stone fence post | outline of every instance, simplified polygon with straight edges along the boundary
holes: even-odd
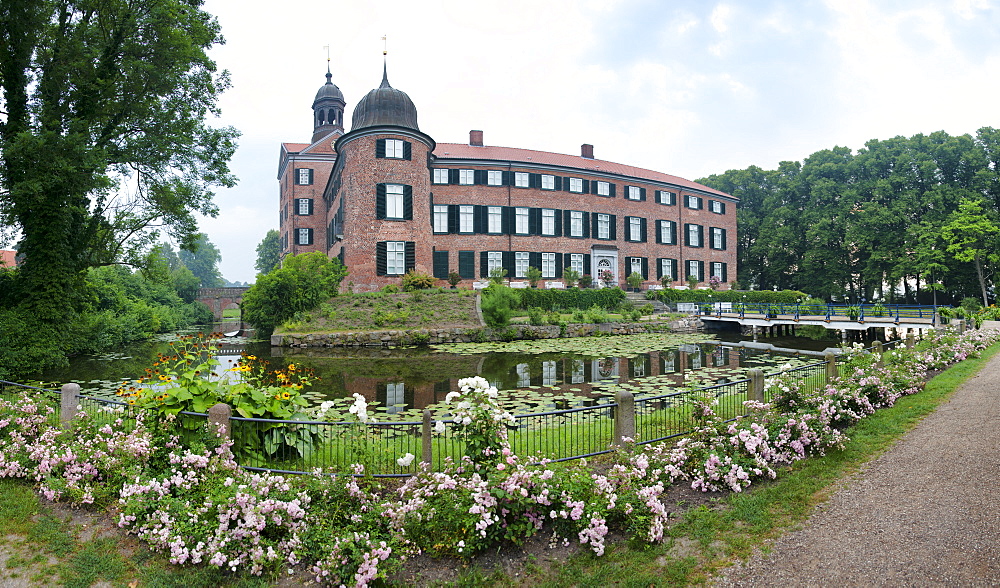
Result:
[[[960,335],[965,333],[966,329],[966,319],[959,319],[955,321],[956,323],[957,330]]]
[[[873,344],[873,353],[877,356],[876,366],[879,368],[883,367],[884,363],[883,357],[884,349],[882,341],[875,341]]]
[[[429,466],[432,464],[433,453],[432,455],[432,426],[431,411],[425,408],[422,417],[422,454],[421,461]]]
[[[836,361],[836,357],[833,353],[829,352],[825,354],[826,368],[826,383],[830,383],[839,376],[838,367]]]
[[[748,381],[747,400],[757,401],[762,403],[765,402],[764,387],[764,372],[760,369],[756,368],[748,371],[749,383]]]
[[[230,420],[232,416],[232,409],[228,404],[222,403],[218,403],[209,408],[208,413],[208,426],[211,433],[219,435],[224,443],[231,440],[231,431]]]
[[[71,422],[76,416],[78,412],[80,388],[79,384],[73,383],[63,384],[61,391],[60,424],[65,429],[70,428]]]
[[[621,390],[616,393],[615,398],[617,405],[614,414],[614,429],[612,445],[619,447],[625,445],[624,439],[628,438],[634,441],[636,436],[635,401],[632,393],[626,390]]]
[[[912,349],[915,344],[914,332],[913,334],[912,330],[906,334],[905,345],[907,349]]]

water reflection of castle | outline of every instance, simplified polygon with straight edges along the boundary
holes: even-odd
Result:
[[[721,346],[682,345],[678,349],[651,352],[632,357],[613,357],[598,359],[566,358],[546,359],[543,355],[519,362],[501,371],[484,369],[481,362],[479,373],[501,389],[526,388],[530,386],[541,386],[568,389],[581,396],[595,396],[594,384],[622,383],[632,379],[654,376],[674,376],[669,379],[672,384],[682,387],[686,373],[707,368],[740,368],[740,355],[737,351]],[[411,407],[420,408],[443,401],[448,392],[458,389],[458,379],[472,375],[467,372],[458,376],[432,381],[376,376],[344,374],[344,385],[347,395],[358,393],[370,401],[377,402],[392,414]]]

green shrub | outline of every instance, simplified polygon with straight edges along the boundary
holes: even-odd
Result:
[[[402,277],[402,285],[403,291],[411,292],[415,290],[428,289],[432,288],[436,281],[435,277],[411,270]]]
[[[537,288],[538,283],[542,277],[542,273],[540,269],[533,266],[529,266],[526,272],[525,276],[531,288]]]
[[[608,322],[609,320],[607,311],[603,308],[595,304],[584,313],[584,322],[593,323],[601,323]]]
[[[462,280],[461,275],[457,272],[452,271],[448,275],[447,280],[450,286],[454,289]]]
[[[557,311],[550,311],[546,317],[546,321],[551,325],[557,325],[562,323],[562,318],[561,314]]]
[[[970,315],[978,311],[983,307],[979,299],[972,297],[966,297],[961,300],[960,305],[966,312],[966,316],[972,316]]]
[[[507,326],[513,309],[516,305],[518,300],[517,294],[510,288],[501,284],[493,283],[482,292],[481,305],[484,320],[488,326],[495,329]]]
[[[528,310],[529,323],[534,326],[541,326],[544,322],[544,310],[538,307],[533,307]]]
[[[390,284],[385,286],[381,289],[381,293],[390,294],[400,293],[400,287],[394,284]]]
[[[585,315],[583,310],[577,308],[572,314],[572,320],[577,323],[581,323],[585,322]]]
[[[330,259],[320,251],[285,257],[282,267],[258,277],[257,283],[247,291],[243,299],[244,319],[254,327],[260,336],[269,336],[276,326],[291,318],[296,312],[311,310],[336,295],[341,282],[347,274],[347,269],[336,259]]]
[[[498,285],[502,285],[507,274],[507,270],[501,267],[495,267],[489,274],[489,279],[491,284]]]

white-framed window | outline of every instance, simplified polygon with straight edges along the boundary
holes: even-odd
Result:
[[[541,253],[541,266],[542,278],[554,278],[556,269],[555,266],[555,253]]]
[[[312,170],[308,168],[298,168],[297,171],[297,185],[310,185],[311,183]]]
[[[579,384],[585,382],[585,365],[583,360],[571,360],[571,371],[570,382],[574,384]]]
[[[629,268],[630,274],[635,273],[642,274],[642,257],[629,257]]]
[[[530,374],[530,369],[528,363],[524,363],[515,365],[515,369],[518,379],[518,387],[526,387],[531,385]]]
[[[463,205],[459,207],[459,233],[472,233],[474,225],[473,219],[474,213],[474,207],[471,205]]]
[[[389,275],[401,275],[405,273],[405,242],[401,241],[390,241],[386,243],[386,273]]]
[[[569,254],[569,267],[573,270],[577,272],[581,275],[584,274],[584,254]]]
[[[529,230],[529,209],[520,207],[515,209],[515,233],[520,234],[528,234]]]
[[[297,203],[298,215],[310,215],[310,199],[301,198],[303,199],[297,199]]]
[[[628,240],[633,241],[641,241],[641,218],[637,217],[628,217],[629,221],[628,226]]]
[[[690,224],[688,227],[688,239],[687,241],[689,246],[698,247],[702,246],[700,236],[700,225]]]
[[[405,402],[405,386],[403,382],[386,383],[386,398],[385,409],[388,414],[395,414],[406,409]]]
[[[688,195],[685,197],[686,203],[686,207],[692,209],[701,209],[701,198],[693,195]]]
[[[403,140],[393,139],[385,139],[385,157],[390,158],[403,158],[404,156]]]
[[[687,263],[687,272],[685,276],[685,280],[689,276],[699,277],[699,269],[700,265],[697,260],[689,260]]]
[[[551,386],[557,384],[557,369],[555,361],[542,361],[542,386]]]
[[[434,205],[433,212],[433,229],[435,233],[448,233],[448,209],[447,205]]]
[[[596,193],[600,196],[610,196],[610,186],[609,182],[601,181],[596,181]]]
[[[676,193],[669,191],[664,191],[660,190],[662,191],[657,191],[657,203],[664,205],[676,205]]]
[[[449,184],[449,169],[433,169],[433,178],[432,180],[434,184]]]
[[[579,211],[571,211],[570,213],[569,236],[574,237],[583,237],[583,212]]]
[[[541,188],[547,190],[555,190],[555,176],[551,175],[543,174],[541,177]]]
[[[396,184],[385,184],[386,194],[386,219],[400,219],[404,218],[403,201],[403,186]]]
[[[502,268],[502,252],[496,251],[487,252],[487,275],[492,275],[493,270],[500,268]]]
[[[659,243],[672,245],[675,244],[675,223],[667,220],[657,220],[659,235]]]
[[[502,227],[502,208],[498,206],[491,206],[487,208],[488,230],[489,233],[501,233]]]
[[[641,199],[641,192],[639,187],[635,186],[626,186],[626,199],[633,200],[637,201]]]
[[[720,214],[724,214],[725,210],[724,202],[713,200],[709,200],[709,210],[714,213]]]
[[[515,252],[515,278],[525,278],[529,265],[529,252]]]
[[[459,185],[474,185],[474,170],[466,170],[462,169],[464,170],[459,170]]]
[[[297,245],[307,245],[311,244],[311,229],[305,228],[301,228],[297,230]]]
[[[722,280],[724,276],[723,263],[721,262],[712,262],[710,265],[710,275]]]
[[[502,186],[502,171],[491,171],[493,170],[487,172],[487,184],[491,186]]]
[[[525,172],[514,172],[514,183],[515,187],[524,188],[529,188],[529,173]]]
[[[711,241],[712,239],[711,247],[718,250],[724,249],[724,229],[712,227],[711,230]]]
[[[673,259],[662,258],[660,261],[660,275],[667,278],[671,281],[676,281],[677,277],[675,272],[674,261]]]
[[[580,178],[569,178],[569,191],[575,193],[583,193],[583,180]]]
[[[597,239],[610,239],[610,215],[606,214],[597,214]]]
[[[555,209],[542,209],[541,215],[542,223],[541,234],[547,236],[553,236],[555,233]]]

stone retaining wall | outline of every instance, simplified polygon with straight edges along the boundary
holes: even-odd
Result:
[[[495,341],[529,339],[548,339],[564,337],[582,337],[591,336],[597,331],[611,335],[646,333],[651,331],[668,330],[672,332],[694,332],[700,327],[700,322],[695,316],[668,323],[658,322],[654,325],[646,322],[628,323],[568,324],[564,333],[559,326],[545,326],[513,325],[507,328],[494,330],[487,327],[469,328],[395,330],[327,333],[275,334],[271,335],[271,345],[277,347],[367,347]]]

